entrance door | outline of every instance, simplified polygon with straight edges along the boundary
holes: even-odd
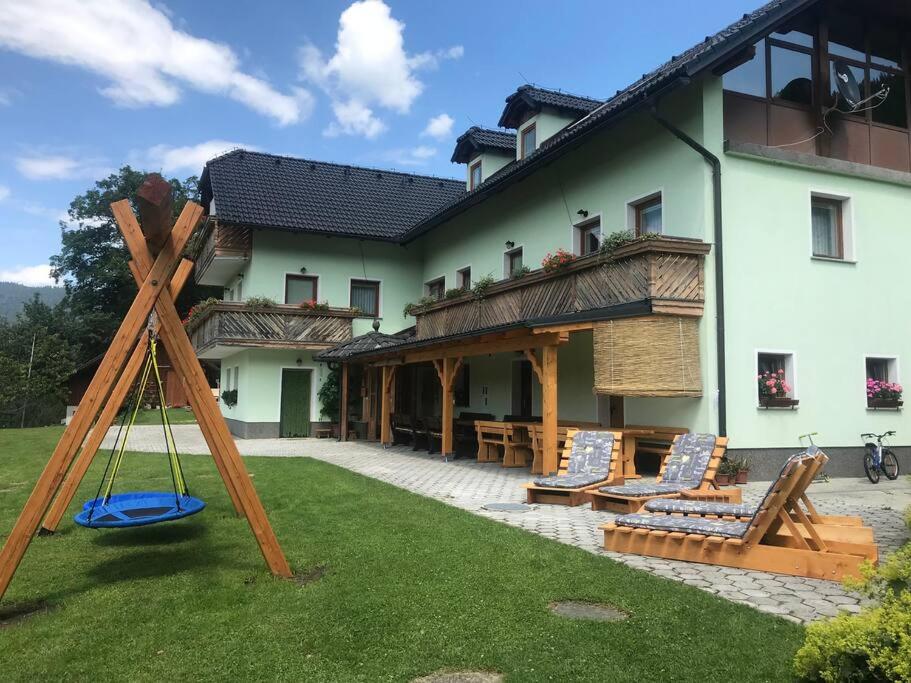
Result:
[[[525,359],[521,361],[514,361],[512,365],[513,374],[512,381],[512,414],[519,416],[528,417],[532,415],[532,371],[531,363]]]
[[[282,369],[280,424],[280,437],[310,437],[310,418],[311,370],[297,369]]]

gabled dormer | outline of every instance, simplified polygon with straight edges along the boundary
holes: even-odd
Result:
[[[466,186],[469,192],[516,158],[516,137],[515,133],[486,129],[475,126],[470,128],[457,139],[451,162],[467,164]]]
[[[581,118],[602,104],[599,100],[541,88],[530,85],[524,85],[519,87],[515,93],[506,98],[506,105],[499,121],[498,126],[517,130],[517,143],[515,159],[520,160],[530,155],[547,140],[567,126]]]

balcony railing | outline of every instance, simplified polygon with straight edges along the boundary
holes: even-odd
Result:
[[[416,339],[426,339],[465,333],[512,323],[610,307],[621,304],[649,300],[652,312],[696,316],[702,315],[704,296],[704,256],[710,251],[710,245],[698,240],[662,237],[635,241],[619,248],[611,254],[595,254],[579,258],[557,271],[536,270],[518,279],[505,280],[493,284],[480,297],[472,293],[411,309],[416,317]]]
[[[252,251],[252,231],[248,228],[221,224],[216,218],[210,218],[204,239],[195,258],[196,263],[195,278],[198,283],[210,285],[224,285],[242,270]]]
[[[227,348],[244,347],[311,349],[322,349],[350,340],[352,336],[352,320],[357,314],[349,309],[331,309],[323,311],[313,311],[290,305],[280,305],[264,307],[251,307],[242,302],[220,302],[209,307],[194,317],[187,325],[187,332],[199,357],[220,357]]]

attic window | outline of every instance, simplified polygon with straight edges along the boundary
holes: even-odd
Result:
[[[521,158],[523,159],[531,155],[536,150],[536,124],[533,123],[521,132],[521,143],[520,147],[521,153]]]
[[[482,183],[482,171],[481,167],[482,161],[479,159],[470,165],[469,190],[473,190]]]

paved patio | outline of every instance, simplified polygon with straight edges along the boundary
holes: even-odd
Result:
[[[495,464],[481,464],[463,458],[446,464],[436,457],[401,446],[389,449],[361,442],[343,444],[330,440],[304,439],[237,440],[241,454],[251,456],[312,457],[501,522],[509,524],[673,580],[680,581],[737,602],[802,623],[835,614],[842,610],[858,612],[863,599],[832,582],[608,552],[602,549],[603,534],[597,527],[613,517],[611,513],[591,511],[587,505],[574,508],[544,505],[524,506],[522,512],[497,511],[484,508],[491,503],[523,503],[525,494],[519,485],[531,479],[527,470],[505,469]],[[828,483],[814,483],[809,493],[822,514],[859,514],[874,528],[881,555],[888,553],[907,539],[901,511],[911,504],[911,484],[906,476],[895,482],[882,482],[875,487],[865,480],[835,479]],[[161,452],[165,450],[160,427],[137,426],[130,437],[130,450]],[[209,452],[196,425],[176,425],[174,431],[179,450],[188,454]],[[744,487],[744,502],[757,502],[768,486],[768,482],[753,482]],[[109,449],[114,439],[111,432],[104,442]]]

